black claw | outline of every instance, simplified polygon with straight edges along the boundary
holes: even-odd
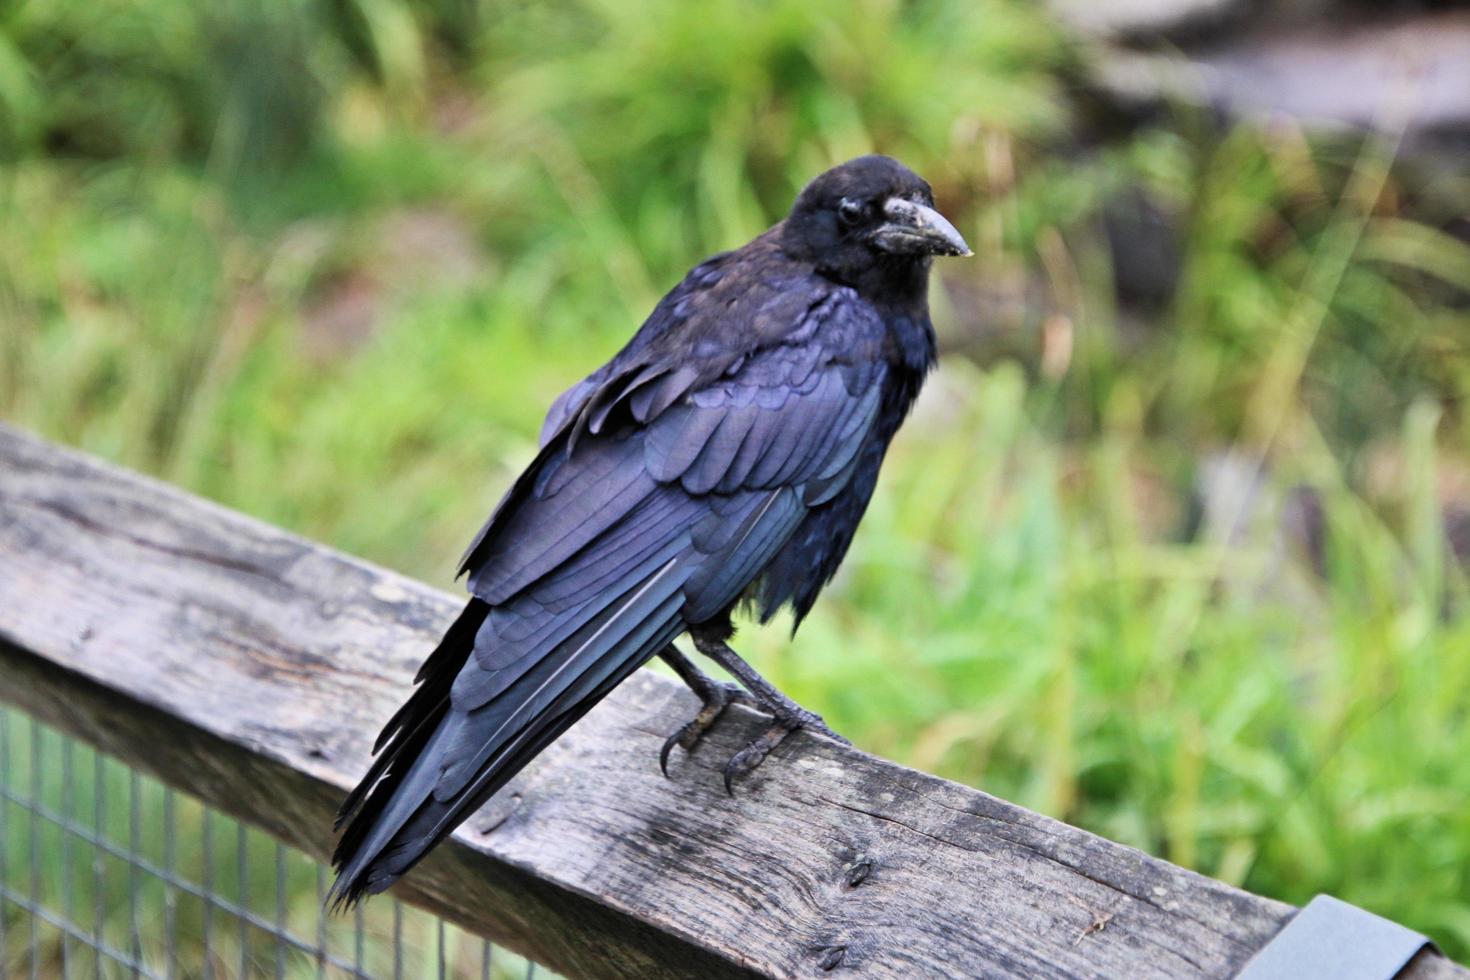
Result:
[[[662,774],[668,779],[667,762],[674,746],[678,745],[691,753],[707,732],[715,723],[729,704],[742,703],[742,693],[727,684],[713,684],[704,695],[704,702],[698,714],[667,739],[660,750],[659,763]]]
[[[660,751],[659,762],[663,775],[668,779],[667,762],[674,745],[680,745],[687,751],[691,751],[718,716],[719,711],[711,712],[707,704],[697,716],[666,739]]]
[[[723,771],[723,784],[728,796],[734,798],[733,781],[737,775],[742,775],[754,768],[754,764],[747,768],[746,762],[742,757],[746,756],[750,745],[735,754],[727,763]]]
[[[776,747],[788,736],[799,728],[778,722],[730,758],[724,769],[723,778],[727,794],[733,797],[733,782],[736,777],[747,774],[757,768]]]

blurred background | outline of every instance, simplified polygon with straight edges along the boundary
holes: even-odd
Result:
[[[460,549],[533,451],[539,420],[555,394],[608,358],[691,264],[744,242],[782,216],[802,183],[828,166],[872,149],[898,156],[928,178],[978,256],[939,264],[932,300],[944,361],[895,447],[846,567],[792,643],[789,622],[742,629],[739,645],[766,675],[866,749],[967,783],[1254,891],[1296,903],[1325,891],[1432,934],[1453,957],[1470,958],[1470,455],[1470,3],[1249,0],[857,0],[555,0],[238,0],[182,5],[153,0],[0,1],[0,417],[447,588]]]

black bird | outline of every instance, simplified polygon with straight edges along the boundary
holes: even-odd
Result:
[[[388,887],[606,694],[654,655],[664,657],[703,700],[703,710],[665,743],[660,765],[675,743],[690,750],[729,702],[745,701],[773,715],[771,729],[729,761],[724,782],[752,769],[789,733],[801,728],[836,738],[818,717],[785,697],[730,650],[732,608],[746,602],[765,620],[789,604],[798,624],[836,571],[869,500],[886,450],[935,361],[935,340],[926,303],[931,256],[971,254],[959,232],[935,210],[929,184],[895,160],[877,155],[857,158],[816,178],[800,194],[789,216],[750,243],[697,265],[658,305],[623,351],[555,401],[543,426],[541,451],[503,499],[462,558],[472,598],[416,675],[417,688],[379,735],[371,769],[341,807],[332,900],[346,906]],[[706,677],[672,645],[686,631],[697,649],[734,675],[750,693]]]

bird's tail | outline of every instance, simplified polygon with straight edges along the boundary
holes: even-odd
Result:
[[[420,670],[417,689],[379,735],[372,767],[344,802],[336,822],[342,834],[332,860],[338,875],[327,900],[335,908],[349,907],[367,895],[385,890],[549,744],[682,630],[676,589],[644,590],[602,609],[549,655],[521,665],[488,707],[496,720],[489,726],[484,711],[455,709],[450,691],[472,654],[491,607],[473,598]]]

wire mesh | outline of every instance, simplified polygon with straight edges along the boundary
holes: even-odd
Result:
[[[534,964],[434,916],[391,899],[375,899],[346,916],[327,916],[321,903],[329,880],[325,867],[305,855],[21,713],[0,707],[0,979],[147,977],[152,978],[316,977],[471,978],[498,980],[552,978]]]

